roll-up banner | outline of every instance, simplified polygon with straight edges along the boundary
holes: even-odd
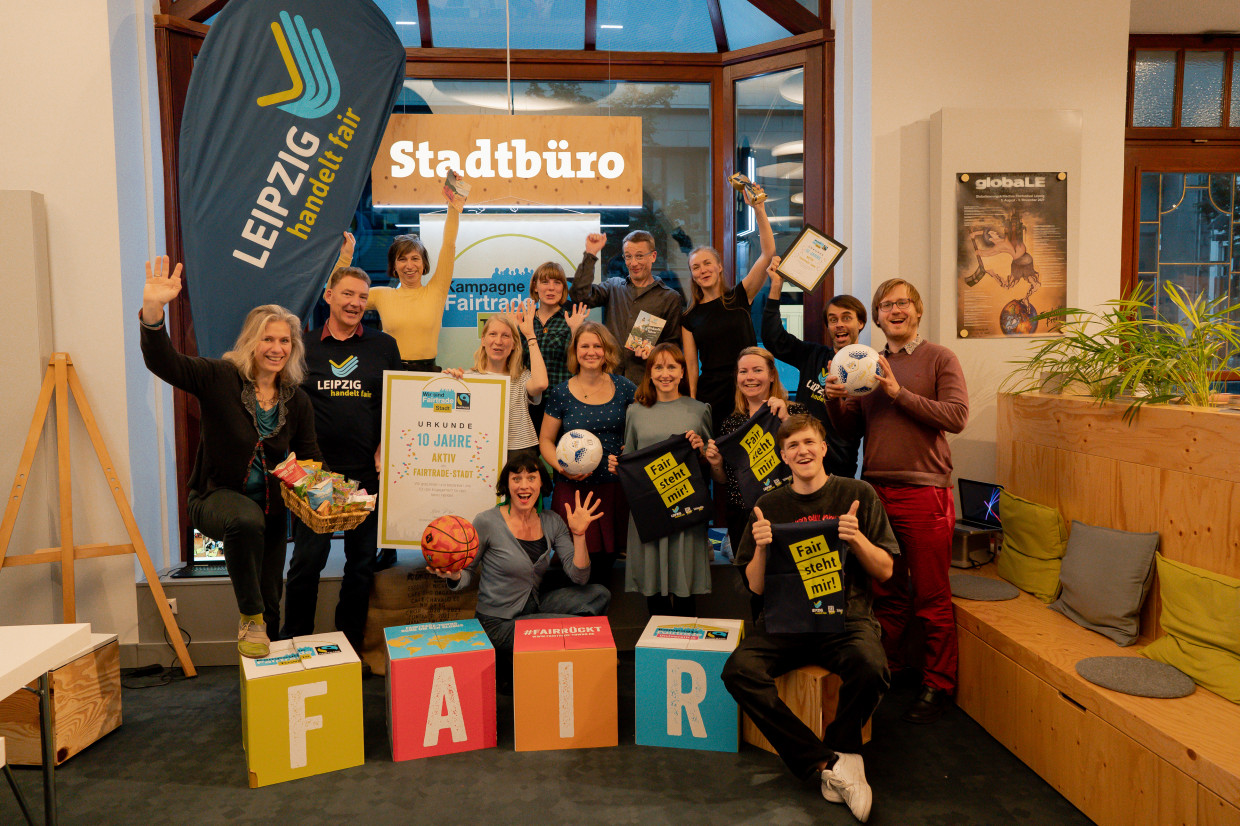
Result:
[[[218,357],[233,344],[247,311],[260,304],[278,303],[305,318],[322,289],[366,182],[380,139],[404,78],[405,51],[386,16],[369,0],[233,0],[218,15],[195,62],[181,126],[179,172],[181,222],[187,281],[200,355]]]

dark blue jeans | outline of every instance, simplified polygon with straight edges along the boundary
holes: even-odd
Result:
[[[360,652],[373,579],[376,550],[378,517],[375,510],[357,527],[344,532],[345,564],[335,616],[335,629],[344,633],[356,652]],[[280,636],[288,638],[313,634],[320,576],[330,552],[331,534],[317,534],[298,520],[294,524],[294,549],[288,572],[284,625]],[[348,473],[349,478],[356,478],[368,492],[378,490],[378,476]]]
[[[276,499],[265,515],[263,507],[244,494],[234,490],[221,488],[203,496],[192,490],[188,493],[187,510],[191,523],[203,534],[223,542],[226,565],[241,615],[262,615],[270,637],[275,640],[279,635],[279,613],[287,544],[286,527],[287,511],[282,501]]]

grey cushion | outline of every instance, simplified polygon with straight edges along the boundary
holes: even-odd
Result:
[[[1088,525],[1074,520],[1062,563],[1060,577],[1062,589],[1059,599],[1049,606],[1080,625],[1108,637],[1121,646],[1133,645],[1139,633],[1139,612],[1152,580],[1159,536],[1157,532],[1135,533]]]
[[[972,575],[951,573],[949,579],[952,596],[960,598],[978,601],[1003,601],[1016,598],[1020,592],[1018,588],[1007,581]]]
[[[1134,696],[1168,699],[1188,696],[1194,692],[1195,684],[1191,678],[1174,667],[1140,657],[1125,656],[1087,658],[1077,662],[1076,670],[1079,675],[1090,682],[1109,689]]]

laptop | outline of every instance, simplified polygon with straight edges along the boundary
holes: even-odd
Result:
[[[987,531],[998,531],[1002,529],[999,511],[1000,492],[1004,489],[999,485],[961,478],[958,479],[960,510],[961,515],[956,524],[956,530],[967,533]]]

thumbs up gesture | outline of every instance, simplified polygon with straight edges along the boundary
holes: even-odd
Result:
[[[771,543],[773,535],[770,521],[765,519],[760,509],[755,507],[753,513],[754,519],[752,525],[752,534],[756,546],[761,547],[766,547]]]
[[[838,534],[841,539],[847,542],[851,545],[857,539],[861,537],[857,515],[859,504],[859,500],[854,500],[846,513],[841,515],[838,520]]]

